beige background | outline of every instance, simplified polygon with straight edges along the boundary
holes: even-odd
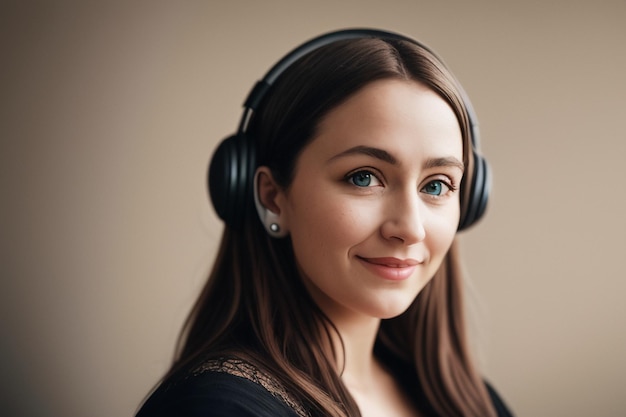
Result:
[[[129,416],[168,365],[178,330],[212,260],[221,227],[208,203],[204,178],[207,162],[217,142],[236,128],[242,100],[255,81],[286,51],[323,31],[352,26],[371,26],[399,31],[426,42],[443,55],[470,94],[481,123],[484,150],[495,171],[495,189],[487,219],[461,238],[478,313],[475,327],[485,372],[519,416],[626,416],[626,331],[625,216],[626,2],[622,1],[338,1],[246,1],[221,2],[40,2],[0,2],[0,222],[2,279],[0,286],[1,415],[82,417]]]

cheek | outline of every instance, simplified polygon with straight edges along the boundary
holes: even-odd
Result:
[[[289,217],[290,229],[294,243],[305,240],[329,247],[347,246],[355,244],[371,233],[371,229],[374,225],[375,214],[371,207],[361,205],[339,198],[325,198],[321,195],[309,195],[305,203],[292,206]]]
[[[429,239],[431,243],[431,254],[434,259],[438,260],[442,259],[449,249],[456,235],[459,218],[459,210],[458,206],[451,206],[448,210],[440,215],[433,218],[431,224],[430,230],[427,230],[427,239]]]
[[[308,273],[312,267],[314,270],[341,266],[349,257],[350,249],[367,239],[376,230],[375,207],[332,193],[328,188],[318,190],[309,189],[307,195],[293,196],[289,206],[289,217],[290,233],[297,262]]]

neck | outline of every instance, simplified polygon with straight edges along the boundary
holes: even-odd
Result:
[[[335,357],[337,357],[337,369],[346,383],[350,381],[357,381],[370,378],[373,374],[377,364],[374,355],[374,346],[379,328],[380,324],[380,319],[369,317],[335,319],[331,318],[337,330],[338,334],[333,334],[333,341],[335,352]]]

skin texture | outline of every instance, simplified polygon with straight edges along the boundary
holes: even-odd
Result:
[[[434,92],[414,81],[382,80],[369,84],[332,111],[323,119],[314,138],[299,156],[293,181],[287,189],[280,188],[273,180],[269,168],[259,167],[259,196],[264,206],[275,213],[279,224],[291,237],[301,276],[312,297],[338,329],[345,347],[345,356],[342,377],[365,415],[371,412],[396,410],[398,415],[414,415],[390,377],[375,359],[372,350],[380,319],[395,317],[405,311],[439,267],[454,238],[459,218],[459,187],[463,174],[461,133],[457,120],[448,104]]]

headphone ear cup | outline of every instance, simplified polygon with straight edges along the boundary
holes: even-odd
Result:
[[[460,231],[470,227],[478,221],[485,213],[491,186],[491,175],[489,166],[484,158],[473,151],[474,163],[474,170],[470,187],[469,200],[466,213],[462,218],[459,224],[458,230]]]
[[[252,179],[254,175],[255,161],[255,151],[253,142],[244,134],[238,134],[229,137],[222,141],[214,153],[210,163],[208,174],[208,187],[212,203],[217,214],[226,224],[236,229],[242,225],[246,207],[250,202],[252,190]]]

